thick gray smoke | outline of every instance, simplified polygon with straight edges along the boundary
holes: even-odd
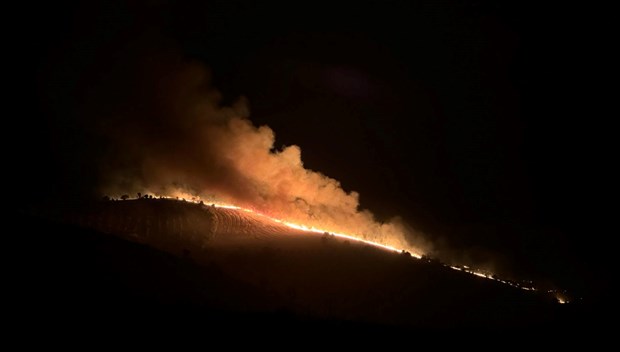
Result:
[[[200,63],[188,62],[175,54],[150,51],[127,65],[121,72],[132,72],[128,77],[124,75],[126,98],[105,113],[110,115],[98,120],[108,122],[97,126],[108,140],[109,152],[105,159],[102,192],[114,195],[130,192],[141,192],[157,195],[199,197],[206,202],[217,201],[254,209],[277,218],[333,232],[345,233],[418,253],[424,252],[425,247],[417,235],[396,218],[386,223],[377,222],[370,211],[359,209],[359,193],[344,191],[338,181],[315,171],[304,168],[300,147],[294,145],[274,150],[275,133],[267,126],[255,126],[250,120],[247,102],[242,98],[230,106],[221,106],[220,94],[210,86],[210,74]]]

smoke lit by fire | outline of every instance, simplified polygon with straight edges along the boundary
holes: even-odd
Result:
[[[160,196],[184,198],[255,213],[293,228],[320,233],[327,232],[336,236],[359,241],[393,251],[407,251],[416,259],[433,250],[418,232],[408,227],[398,216],[388,221],[378,221],[371,212],[360,208],[358,192],[344,190],[338,181],[319,172],[305,168],[301,158],[301,147],[293,145],[275,149],[275,133],[267,126],[256,126],[248,119],[249,109],[245,99],[240,99],[235,103],[224,107],[219,93],[211,87],[209,73],[202,65],[190,62],[168,51],[147,50],[134,56],[143,58],[129,62],[122,72],[132,72],[132,76],[123,78],[128,83],[118,101],[113,101],[108,108],[88,113],[101,116],[91,128],[105,140],[108,152],[101,164],[101,190],[104,194],[117,195],[129,192],[141,192]],[[533,286],[504,281],[488,273],[461,266],[451,268],[527,290],[534,290]],[[99,109],[104,103],[95,100],[93,105]]]
[[[353,191],[345,191],[337,180],[304,167],[300,147],[293,145],[278,149],[274,148],[275,134],[268,126],[257,127],[249,120],[247,104],[243,98],[228,108],[220,105],[220,93],[210,88],[207,71],[199,65],[185,62],[174,55],[161,55],[142,67],[136,81],[139,97],[131,99],[132,109],[117,112],[116,123],[105,126],[104,132],[114,145],[106,163],[104,193],[111,194],[130,191],[172,196],[182,194],[203,199],[207,202],[233,204],[265,214],[288,223],[303,224],[309,229],[320,229],[334,233],[346,233],[361,239],[396,248],[403,248],[413,253],[423,253],[429,249],[419,234],[408,228],[398,217],[386,222],[378,222],[372,213],[359,207],[359,194]]]

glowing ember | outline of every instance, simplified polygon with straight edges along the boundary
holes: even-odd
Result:
[[[481,273],[476,272],[472,272],[472,274],[477,276],[485,278],[490,278],[486,275]]]
[[[503,280],[498,278],[493,275],[488,273],[484,273],[471,268],[465,265],[461,266],[451,266],[445,265],[454,270],[465,272],[483,278],[499,282],[503,284],[509,285],[523,290],[530,291],[537,291],[536,287],[520,285],[516,283]]]

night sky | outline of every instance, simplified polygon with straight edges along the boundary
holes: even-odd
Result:
[[[21,114],[17,125],[34,151],[21,151],[15,169],[23,171],[17,182],[28,196],[62,200],[98,196],[93,187],[98,181],[97,157],[107,146],[79,122],[85,110],[106,109],[106,100],[124,88],[116,86],[123,71],[116,65],[141,46],[173,46],[186,57],[204,62],[212,72],[213,84],[222,94],[225,105],[244,95],[249,101],[251,120],[257,125],[267,124],[276,132],[276,145],[300,145],[305,166],[339,180],[346,191],[359,191],[362,206],[373,211],[381,220],[397,214],[429,237],[439,249],[476,260],[493,260],[511,271],[551,281],[584,294],[599,295],[604,287],[598,269],[603,263],[596,200],[603,193],[605,139],[596,122],[597,106],[591,80],[597,69],[594,54],[597,45],[578,10],[509,2],[451,0],[354,3],[291,2],[287,5],[258,2],[249,4],[236,1],[108,1],[52,3],[26,10],[17,57],[24,87],[17,89]]]

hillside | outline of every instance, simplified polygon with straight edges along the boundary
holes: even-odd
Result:
[[[22,215],[14,220],[20,225],[20,248],[29,248],[20,265],[24,270],[20,277],[24,309],[47,316],[60,312],[82,318],[113,314],[139,319],[145,316],[161,317],[167,314],[197,317],[205,324],[220,322],[293,326],[335,324],[348,327],[447,327],[570,326],[579,320],[579,307],[556,304],[552,297],[525,291],[444,267],[356,242],[292,229],[245,212],[170,200],[151,199],[83,204],[79,207],[59,207],[45,211],[38,215]]]

